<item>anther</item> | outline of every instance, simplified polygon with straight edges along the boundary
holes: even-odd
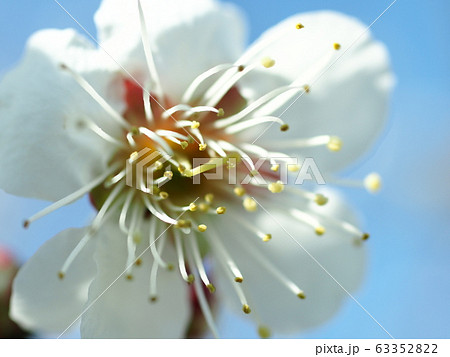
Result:
[[[64,279],[65,275],[63,272],[58,272],[58,277],[60,280]]]
[[[271,240],[272,239],[272,235],[270,234],[265,234],[262,239],[264,241],[262,242],[267,242]]]
[[[334,43],[333,46],[335,50],[340,50],[341,46],[339,43]]]
[[[157,296],[151,296],[149,299],[149,300],[151,303],[155,303],[158,299]]]
[[[198,207],[201,212],[205,212],[209,211],[210,207],[208,204],[204,203],[200,203],[198,206]]]
[[[284,132],[289,130],[289,126],[288,124],[284,124],[280,126],[280,130]]]
[[[327,145],[328,149],[335,152],[340,151],[342,147],[342,141],[339,137],[333,136],[331,136]]]
[[[143,259],[139,258],[135,261],[135,265],[137,266],[141,266],[142,264],[142,260]]]
[[[370,238],[370,234],[366,233],[364,233],[361,238],[363,240],[368,240]]]
[[[208,284],[207,287],[210,292],[210,293],[214,293],[216,290],[215,286],[212,284]]]
[[[164,177],[169,178],[167,179],[172,179],[173,177],[173,172],[171,171],[167,171],[165,172],[164,173]]]
[[[298,172],[300,169],[300,165],[296,164],[292,164],[288,165],[288,171],[291,172]]]
[[[195,212],[197,210],[198,206],[194,203],[190,203],[189,208],[189,209],[191,212]]]
[[[255,200],[250,197],[248,197],[244,199],[243,204],[244,207],[247,211],[251,212],[255,212],[257,210],[258,206]]]
[[[249,314],[251,311],[250,307],[248,306],[250,305],[244,304],[242,309],[245,314]]]
[[[238,68],[239,73],[240,72],[244,71],[245,67],[244,65],[239,65]]]
[[[365,189],[371,193],[375,193],[379,191],[380,190],[382,185],[382,181],[380,175],[376,173],[372,173],[368,175],[367,175],[364,180],[364,185]]]
[[[217,117],[222,117],[226,114],[225,113],[223,108],[219,108],[218,110]]]
[[[241,277],[235,277],[235,282],[240,283],[244,282],[243,281],[243,278]]]
[[[189,144],[187,141],[184,141],[180,142],[180,145],[184,151],[188,146]]]
[[[276,62],[275,61],[275,60],[269,57],[264,57],[263,59],[262,57],[261,64],[266,68],[270,68],[274,66]]]
[[[305,299],[306,297],[306,296],[303,292],[299,292],[297,295],[297,297],[301,299]]]
[[[304,85],[303,87],[305,92],[308,93],[310,93],[310,89],[311,90],[309,85]]]
[[[166,199],[170,196],[169,195],[167,192],[163,191],[159,193],[160,198],[162,199]]]
[[[268,185],[268,190],[272,192],[273,193],[279,193],[283,191],[284,190],[284,186],[282,182],[280,181],[276,181],[278,182],[273,182]]]
[[[203,224],[199,224],[201,225],[198,225],[198,230],[201,232],[205,232],[207,230],[207,226]]]
[[[207,147],[207,144],[199,144],[199,151],[205,151]]]
[[[192,284],[195,280],[195,279],[194,275],[190,274],[188,276],[187,282],[188,284]]]
[[[261,338],[266,339],[271,337],[271,332],[269,328],[265,326],[259,326],[258,329],[258,334],[260,337]]]
[[[133,280],[133,275],[129,274],[126,276],[126,279],[130,281]]]
[[[198,129],[200,126],[200,122],[196,121],[193,121],[191,125],[191,128],[194,129]]]
[[[212,203],[214,199],[214,195],[211,193],[207,193],[209,194],[206,194],[204,198],[207,203]]]
[[[220,206],[222,207],[218,207],[216,210],[216,213],[219,214],[225,214],[226,212],[226,207]]]
[[[233,190],[234,193],[239,197],[240,197],[244,196],[246,192],[244,188],[240,187],[235,187]]]
[[[321,194],[316,194],[314,200],[317,205],[322,206],[328,203],[328,198]]]
[[[297,31],[298,30],[304,28],[304,25],[300,23],[297,23],[296,26]]]
[[[323,235],[326,231],[326,230],[323,226],[319,226],[315,228],[315,233],[320,236]]]

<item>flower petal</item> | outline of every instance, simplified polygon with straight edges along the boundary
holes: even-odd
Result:
[[[57,235],[45,243],[21,268],[13,283],[10,311],[11,318],[25,328],[34,331],[61,333],[78,317],[87,298],[89,285],[95,275],[96,268],[93,258],[94,242],[89,242],[73,262],[63,280],[59,279],[58,274],[66,259],[86,232],[86,229],[69,229]]]
[[[0,164],[2,171],[0,178],[0,187],[11,194],[49,200],[56,200],[76,190],[101,172],[110,158],[105,152],[113,152],[109,144],[87,129],[80,129],[77,124],[82,120],[90,119],[111,133],[118,133],[116,125],[106,113],[76,82],[71,76],[59,67],[62,62],[84,77],[111,103],[117,103],[119,93],[110,93],[108,89],[115,76],[111,63],[87,41],[71,30],[46,30],[34,34],[29,41],[25,56],[20,65],[5,76],[0,85]]]
[[[244,24],[241,15],[233,5],[220,3],[212,0],[172,0],[168,1],[150,0],[143,0],[142,4],[147,24],[153,54],[160,79],[165,93],[175,102],[179,100],[182,94],[195,77],[214,66],[222,63],[233,62],[239,57],[245,43]],[[101,45],[123,66],[135,76],[141,80],[146,77],[147,70],[141,37],[137,1],[104,0],[95,16]]]
[[[253,46],[257,46],[274,36],[279,40],[269,43],[257,56],[270,56],[276,60],[275,66],[261,73],[259,84],[253,80],[247,86],[261,85],[263,81],[274,82],[274,86],[279,84],[280,78],[285,80],[285,86],[300,77],[300,84],[308,84],[312,90],[300,97],[296,96],[285,105],[274,112],[290,125],[289,132],[281,133],[273,127],[270,132],[270,138],[281,141],[325,135],[339,136],[343,143],[341,152],[329,152],[325,146],[311,149],[297,149],[293,148],[283,151],[303,157],[313,157],[324,172],[339,170],[358,158],[372,145],[382,129],[387,115],[388,100],[393,82],[387,51],[382,44],[372,39],[365,25],[353,18],[334,12],[325,11],[297,15],[287,19],[265,33]],[[296,23],[301,23],[305,26],[300,30],[295,29]],[[338,51],[334,50],[334,43],[339,43],[342,48]],[[271,111],[276,107],[272,105],[264,109]],[[266,138],[262,137],[258,140],[262,144]],[[296,97],[296,102],[287,110]]]
[[[187,286],[176,271],[159,270],[157,283],[158,295],[158,300],[153,303],[149,301],[149,289],[150,273],[153,260],[149,249],[141,256],[142,265],[133,267],[133,280],[127,280],[124,271],[126,267],[127,255],[127,240],[113,223],[103,228],[99,235],[98,247],[95,254],[98,272],[89,289],[89,298],[86,306],[87,312],[82,316],[81,335],[86,338],[183,338],[190,314],[190,310]],[[167,241],[164,257],[175,261],[174,250]],[[138,246],[137,255],[143,252],[148,246],[148,241],[144,241]],[[165,235],[159,239],[168,239]]]
[[[272,234],[272,240],[268,242],[259,241],[248,234],[245,242],[241,241],[244,236],[242,230],[233,231],[234,225],[228,225],[226,238],[223,242],[245,278],[242,286],[247,294],[250,307],[255,313],[249,315],[256,318],[257,322],[267,326],[275,333],[293,333],[319,325],[334,315],[347,295],[343,288],[350,292],[354,291],[360,284],[364,273],[365,251],[363,246],[355,244],[352,237],[338,229],[325,225],[328,231],[322,236],[315,235],[312,228],[296,221],[281,210],[270,210],[271,216],[264,212],[246,218],[251,220],[260,231]],[[259,253],[265,262],[274,266],[286,277],[292,280],[307,295],[305,300],[300,299],[267,269],[261,262],[254,258],[251,251]],[[351,222],[353,218],[348,209],[334,197],[327,206],[318,208],[324,215],[336,218],[345,218]],[[226,294],[228,303],[235,308],[240,306],[230,284],[236,284],[223,277],[223,271],[219,270],[217,292]],[[304,211],[312,214],[314,209],[305,207]]]

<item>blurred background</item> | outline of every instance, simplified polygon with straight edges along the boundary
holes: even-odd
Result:
[[[370,172],[378,171],[384,179],[384,189],[375,197],[357,189],[344,189],[344,193],[365,220],[364,230],[370,231],[368,272],[363,287],[353,295],[395,338],[450,338],[450,59],[450,24],[448,20],[450,4],[447,0],[399,0],[370,28],[375,37],[386,44],[390,52],[397,83],[393,96],[388,126],[372,152],[356,165],[343,173],[343,177],[360,179]],[[24,261],[47,239],[69,226],[83,226],[92,213],[86,199],[60,210],[37,222],[27,232],[21,228],[23,219],[45,207],[47,203],[14,197],[0,191],[0,245],[9,249],[20,263]],[[52,0],[0,0],[0,49],[0,78],[19,61],[27,38],[35,31],[45,28],[78,28],[71,18]],[[292,14],[313,10],[334,9],[354,16],[369,25],[393,2],[382,0],[358,2],[350,0],[283,1],[231,0],[243,8],[249,22],[249,41],[253,41],[266,29]],[[305,338],[388,338],[386,334],[350,297],[336,316],[325,325],[294,337]],[[222,337],[237,338],[255,338],[257,334],[252,324],[225,311],[220,311],[218,321]],[[95,34],[93,15],[101,0],[60,1],[87,30]]]

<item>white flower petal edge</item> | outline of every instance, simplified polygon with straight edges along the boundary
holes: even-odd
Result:
[[[189,301],[188,287],[176,271],[159,270],[157,278],[158,300],[154,302],[149,301],[149,295],[150,273],[152,268],[153,258],[148,248],[141,258],[142,263],[138,266],[134,266],[132,272],[133,280],[127,280],[127,274],[123,274],[127,264],[127,237],[121,233],[116,224],[107,222],[97,236],[98,243],[94,258],[97,264],[97,274],[89,289],[89,297],[84,308],[88,308],[82,318],[81,327],[81,338],[183,338],[191,314]],[[140,255],[148,246],[148,228],[146,234],[142,234],[142,243],[137,247],[136,256]],[[173,248],[170,244],[166,244],[164,257],[170,261],[176,260]],[[168,237],[162,237],[157,245]]]
[[[73,78],[59,66],[64,63],[79,73],[95,85],[97,91],[113,105],[120,107],[117,100],[120,93],[110,93],[111,84],[114,79],[114,67],[101,51],[96,49],[86,40],[71,30],[45,30],[34,34],[29,40],[25,56],[20,65],[4,77],[0,85],[0,164],[2,171],[0,178],[0,187],[11,194],[47,200],[55,200],[74,191],[93,179],[97,175],[105,170],[107,162],[110,158],[102,153],[112,151],[107,143],[88,130],[79,128],[80,122],[87,120],[99,123],[106,130],[117,131],[107,114],[79,85]]]
[[[84,235],[87,229],[70,229],[60,233],[45,243],[21,268],[14,281],[10,306],[10,316],[23,327],[32,331],[38,331],[54,333],[61,333],[78,317],[87,298],[89,285],[95,275],[96,267],[92,256],[94,249],[95,242],[91,241],[73,262],[70,272],[63,280],[58,278],[58,273],[66,258]]]
[[[265,327],[274,333],[290,334],[315,327],[331,318],[338,310],[347,294],[319,265],[318,261],[347,291],[352,292],[359,287],[365,272],[365,248],[360,239],[356,239],[343,230],[339,225],[330,224],[330,217],[351,223],[355,223],[354,215],[338,196],[328,192],[331,201],[324,207],[312,206],[302,210],[316,217],[327,226],[327,231],[321,236],[316,235],[311,228],[297,221],[288,215],[288,209],[300,208],[298,203],[291,202],[287,203],[285,209],[269,210],[270,216],[262,210],[253,218],[259,230],[272,233],[272,239],[265,243],[249,239],[243,245],[242,234],[237,226],[229,224],[226,228],[227,233],[222,241],[234,259],[244,278],[242,285],[252,311],[249,315],[261,327]],[[224,276],[224,272],[220,268],[217,272],[217,291],[225,295],[230,307],[234,308],[238,305],[229,279]],[[302,290],[306,297],[301,300],[287,285],[290,281]],[[275,270],[284,275],[284,280],[275,274]]]
[[[263,50],[255,52],[257,58],[268,56],[276,60],[275,66],[268,71],[262,71],[260,79],[273,80],[268,72],[276,77],[275,85],[279,86],[280,79],[284,79],[286,86],[296,80],[298,85],[307,85],[311,87],[309,93],[305,93],[281,116],[290,126],[289,132],[281,133],[275,128],[259,139],[260,144],[268,138],[286,142],[282,149],[295,156],[312,157],[322,170],[329,172],[341,169],[358,159],[374,142],[379,135],[385,123],[389,98],[394,79],[390,69],[388,54],[384,46],[372,38],[366,26],[354,18],[333,12],[323,11],[296,15],[285,20],[266,32],[252,46],[256,48],[265,42],[269,43]],[[324,147],[312,148],[297,148],[288,142],[301,138],[315,137],[322,135],[338,136],[342,141],[342,150],[331,155]],[[295,93],[285,106],[276,110],[278,116],[301,94]],[[303,28],[297,31],[289,31],[296,24],[302,24]],[[258,84],[251,80],[247,85],[254,86]],[[334,49],[334,44],[340,44],[339,50]],[[269,44],[271,38],[278,38]],[[270,110],[270,105],[264,109]]]
[[[245,26],[241,14],[235,6],[211,0],[177,0],[173,1],[143,0],[142,5],[147,22],[149,35],[158,73],[165,93],[169,93],[172,100],[178,102],[184,91],[196,76],[216,65],[236,60],[243,50],[245,43]],[[146,79],[147,71],[141,37],[137,1],[104,0],[95,16],[100,44],[110,54],[128,71],[137,76],[139,80]],[[208,36],[204,35],[207,30]]]

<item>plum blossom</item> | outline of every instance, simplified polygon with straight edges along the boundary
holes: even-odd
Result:
[[[299,186],[281,178],[284,171],[292,179],[306,158],[312,158],[325,179],[360,158],[372,144],[384,125],[392,80],[386,48],[365,32],[357,42],[352,41],[366,29],[357,19],[337,13],[325,11],[294,15],[273,27],[245,50],[245,24],[238,9],[230,4],[209,0],[132,1],[104,0],[95,16],[98,33],[97,44],[72,30],[42,30],[30,37],[23,60],[0,83],[0,187],[11,194],[55,202],[25,221],[25,226],[88,194],[97,214],[86,228],[71,228],[48,240],[20,270],[14,282],[10,316],[24,328],[61,333],[80,319],[82,338],[184,338],[199,315],[193,310],[192,295],[213,335],[220,336],[211,303],[223,302],[254,323],[262,338],[273,332],[289,334],[319,325],[335,314],[348,291],[355,291],[364,276],[366,233],[360,229],[352,211],[338,195],[324,190],[322,185]],[[379,189],[380,179],[375,173],[358,184],[372,190]],[[219,171],[224,174],[219,178],[206,179]],[[230,172],[236,180],[230,183]],[[328,271],[339,284],[323,271]]]

